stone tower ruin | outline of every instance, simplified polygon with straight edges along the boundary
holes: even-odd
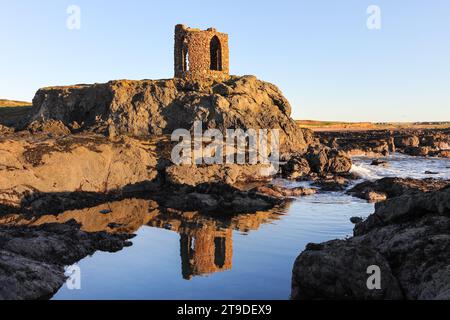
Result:
[[[229,58],[228,35],[223,33],[218,32],[213,27],[206,30],[202,30],[190,28],[180,24],[175,26],[174,68],[175,78],[182,78],[190,80],[199,80],[212,79],[222,81],[229,77]]]

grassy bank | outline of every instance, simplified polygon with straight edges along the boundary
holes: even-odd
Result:
[[[0,99],[0,124],[8,126],[15,126],[22,119],[26,118],[31,109],[32,104],[28,102]]]
[[[360,122],[349,122],[327,121],[305,120],[297,120],[296,123],[301,127],[310,129],[314,131],[348,131],[355,130],[353,131],[376,130],[388,130],[411,129],[416,129],[437,128],[435,129],[450,128],[450,122],[400,122],[382,123]]]

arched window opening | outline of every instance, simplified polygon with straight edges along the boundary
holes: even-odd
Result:
[[[189,71],[189,54],[188,49],[186,45],[184,45],[182,49],[182,71],[184,72]]]
[[[222,53],[221,44],[219,38],[216,36],[214,36],[211,41],[210,44],[210,56],[211,54],[210,61],[210,68],[211,70],[222,71]]]

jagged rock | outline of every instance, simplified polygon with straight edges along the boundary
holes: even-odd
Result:
[[[431,148],[426,146],[419,146],[415,147],[411,146],[403,149],[403,152],[406,154],[413,156],[424,156],[422,157],[428,156],[431,150]]]
[[[449,157],[450,151],[450,128],[444,128],[442,129],[412,129],[390,130],[349,131],[327,132],[316,132],[316,135],[321,143],[330,145],[330,141],[333,141],[333,147],[339,150],[342,150],[353,156],[358,156],[362,155],[369,156],[384,156],[394,152],[399,152],[415,156],[426,156]]]
[[[329,172],[335,174],[347,173],[351,170],[352,164],[350,157],[348,157],[346,153],[338,150],[332,149],[328,154],[328,160],[329,158],[327,172]]]
[[[331,149],[318,145],[320,146],[311,146],[308,150],[306,157],[310,165],[312,171],[316,173],[321,173],[326,171],[326,169],[328,162],[328,151]]]
[[[261,181],[270,181],[277,172],[271,165],[258,164],[256,165],[243,165],[231,164],[229,165],[171,165],[167,167],[165,172],[166,182],[175,185],[184,185],[182,184],[193,186],[204,183],[218,183],[223,182],[231,185],[238,183]]]
[[[49,134],[56,137],[58,136],[62,136],[71,134],[71,132],[69,128],[61,121],[53,120],[54,119],[51,119],[47,120],[36,120],[29,124],[27,128],[29,132],[33,134],[40,133],[44,133]]]
[[[411,193],[419,191],[424,192],[436,191],[444,188],[450,184],[450,181],[430,178],[421,180],[420,179],[404,178],[392,178],[388,177],[373,181],[366,181],[359,184],[348,190],[347,194],[363,199],[371,201],[383,201],[387,198],[390,198],[402,195],[406,193]]]
[[[282,174],[283,178],[294,180],[300,178],[307,176],[311,171],[311,170],[310,166],[307,160],[302,156],[294,156],[284,165],[282,167]]]
[[[410,135],[408,136],[399,136],[394,138],[394,142],[397,148],[398,147],[418,147],[420,143],[420,139],[416,136],[414,135]]]
[[[297,258],[293,270],[292,297],[298,299],[450,299],[450,227],[450,187],[436,191],[424,193],[405,194],[377,204],[375,208],[375,213],[355,226],[354,237],[347,240],[337,240],[321,244],[308,245],[306,250]],[[371,264],[381,268],[381,290],[367,290],[366,281],[369,276],[365,271]]]
[[[293,270],[291,298],[295,300],[339,300],[362,299],[366,300],[373,299],[402,299],[403,295],[397,280],[393,275],[389,264],[384,257],[375,250],[361,242],[355,243],[342,240],[336,240],[321,244],[309,244],[295,262]],[[367,268],[375,264],[380,267],[382,276],[381,281],[382,290],[368,290],[366,283],[368,277]]]
[[[349,180],[343,177],[339,176],[334,176],[332,177],[328,177],[322,178],[314,182],[313,186],[318,186],[323,191],[342,191],[346,189],[349,185]]]
[[[1,123],[0,126],[0,135],[4,135],[9,134],[14,132],[14,129],[11,128],[3,125]]]
[[[352,162],[346,153],[321,145],[316,145],[314,146],[310,146],[305,156],[309,164],[312,171],[319,174],[327,173],[331,173],[336,174],[349,172],[352,166]]]
[[[233,77],[223,83],[207,82],[189,82],[182,79],[132,81],[125,80],[113,81],[102,84],[44,88],[39,90],[33,100],[32,120],[43,119],[52,119],[59,120],[68,125],[74,122],[83,123],[83,130],[94,130],[103,126],[105,134],[117,133],[139,136],[170,134],[178,128],[193,129],[194,120],[203,121],[203,128],[216,128],[222,130],[233,128],[250,129],[280,129],[281,152],[292,152],[305,150],[311,138],[310,132],[300,129],[290,117],[291,107],[278,88],[272,84],[258,80],[253,76]]]
[[[446,158],[450,158],[450,150],[442,150],[438,151],[430,154],[433,156]]]
[[[262,194],[270,196],[279,199],[283,199],[291,197],[297,197],[302,196],[311,195],[316,193],[316,189],[303,187],[289,188],[273,185],[264,186],[256,187],[250,190],[251,193]]]

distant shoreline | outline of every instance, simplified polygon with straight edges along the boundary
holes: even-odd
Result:
[[[296,120],[296,123],[302,128],[310,129],[317,132],[332,131],[360,131],[383,130],[397,130],[420,129],[444,129],[450,127],[450,121],[434,122],[385,122],[381,123],[375,122],[349,122],[327,121],[305,120]]]

